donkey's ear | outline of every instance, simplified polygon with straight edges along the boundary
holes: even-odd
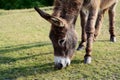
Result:
[[[50,15],[51,14],[46,13],[37,7],[34,7],[34,9],[38,12],[40,16],[48,21],[53,24],[60,27],[64,27],[64,25],[62,21],[58,18]]]
[[[50,20],[51,23],[59,27],[64,27],[64,23],[58,18],[52,16]]]

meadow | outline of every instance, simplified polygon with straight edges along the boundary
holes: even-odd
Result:
[[[47,22],[39,16],[37,12],[36,13],[34,9],[11,10],[0,10],[0,80],[120,80],[120,5],[118,4],[116,10],[115,33],[116,31],[117,42],[113,43],[109,41],[109,33],[108,28],[109,30],[108,19],[108,15],[106,14],[104,15],[104,19],[101,31],[99,36],[98,37],[96,42],[94,42],[92,55],[93,59],[91,64],[84,64],[83,62],[85,51],[85,50],[80,51],[76,51],[73,58],[70,66],[61,70],[55,70],[54,67],[54,61],[53,48],[50,40],[49,39],[50,23]],[[78,34],[79,42],[81,39],[80,40],[81,31],[79,17],[76,24],[76,29]],[[52,13],[52,12],[53,11],[49,10],[45,12]]]

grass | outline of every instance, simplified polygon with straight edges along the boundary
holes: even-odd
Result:
[[[53,57],[54,59],[53,52],[53,48],[51,43],[48,37],[50,28],[50,24],[43,19],[39,17],[39,16],[33,9],[25,10],[10,10],[8,11],[0,10],[0,80],[120,80],[120,26],[119,28],[120,22],[120,17],[119,19],[120,13],[120,5],[118,5],[117,8],[116,26],[115,30],[116,32],[117,42],[115,43],[109,42],[108,21],[107,13],[104,18],[104,22],[102,28],[101,33],[96,41],[93,46],[93,53],[92,55],[93,59],[91,64],[87,65],[86,66],[83,62],[83,57],[85,53],[85,50],[80,51],[76,51],[71,64],[70,66],[64,69],[60,70],[54,70],[53,65],[54,67],[54,62]],[[76,26],[76,29],[78,33],[79,41],[80,39],[80,33],[81,35],[79,24],[80,24],[78,19]],[[51,13],[51,10],[46,12]]]

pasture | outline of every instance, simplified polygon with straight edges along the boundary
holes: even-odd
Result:
[[[54,62],[53,49],[50,39],[49,41],[49,36],[50,24],[39,16],[37,12],[36,13],[33,9],[15,10],[0,10],[0,80],[120,80],[120,6],[118,2],[118,5],[116,9],[116,24],[115,30],[116,32],[117,42],[113,43],[109,41],[108,20],[108,15],[106,14],[104,15],[104,19],[102,28],[100,34],[97,39],[93,46],[92,63],[87,65],[83,63],[84,56],[85,52],[85,50],[80,51],[76,51],[72,60],[72,62],[70,66],[64,69],[60,70],[54,70]],[[80,42],[80,38],[81,30],[80,26],[79,17],[76,24],[76,29],[78,34],[79,40]],[[49,9],[48,13],[52,13],[51,9],[50,11]]]

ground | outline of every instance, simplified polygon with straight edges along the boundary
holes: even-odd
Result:
[[[117,42],[113,43],[109,41],[108,21],[108,17],[106,13],[104,16],[104,22],[101,31],[100,35],[98,37],[96,42],[94,42],[92,55],[93,59],[91,64],[84,64],[83,62],[85,51],[85,50],[80,51],[76,51],[72,60],[72,62],[70,66],[64,69],[60,70],[54,70],[54,63],[53,48],[48,36],[49,36],[50,24],[40,17],[37,12],[34,11],[34,9],[14,10],[0,10],[0,80],[120,80],[120,17],[119,19],[120,13],[120,5],[118,4],[116,11],[117,11],[116,16],[115,33],[116,31]],[[77,34],[78,32],[79,41],[81,40],[80,38],[81,30],[80,25],[79,18],[78,18],[76,26]],[[51,11],[45,11],[49,13],[53,11],[49,10]]]

